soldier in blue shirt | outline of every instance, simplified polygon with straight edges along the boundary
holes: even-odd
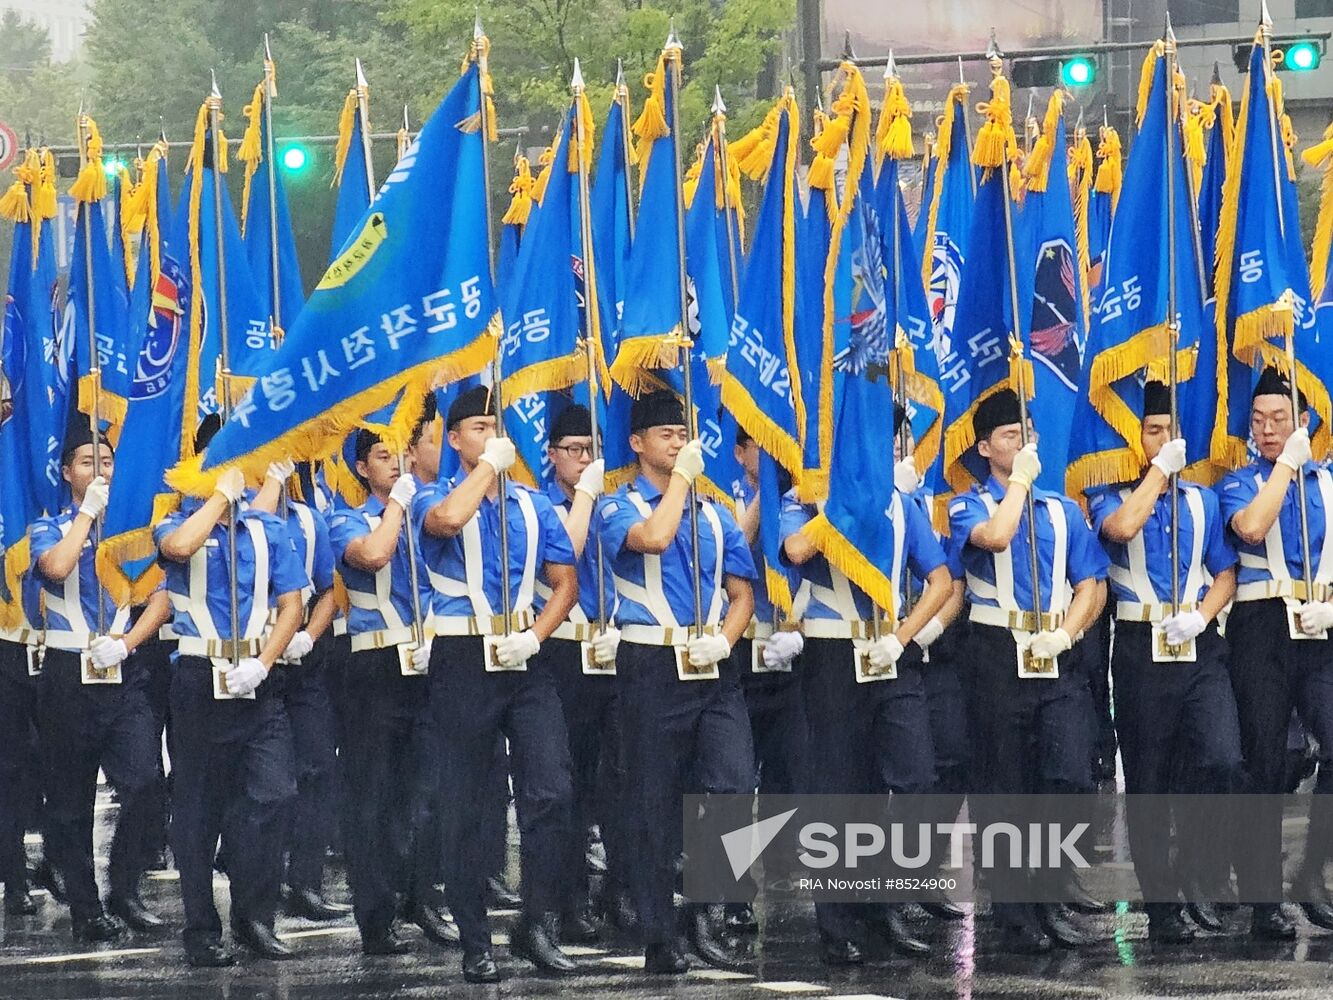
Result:
[[[719,670],[752,618],[754,565],[744,538],[727,508],[700,498],[697,508],[699,549],[695,566],[687,507],[691,484],[704,468],[701,442],[688,440],[682,405],[672,392],[656,392],[637,399],[631,407],[629,442],[639,461],[636,479],[605,499],[597,521],[604,554],[613,570],[618,600],[616,620],[622,636],[616,660],[625,766],[625,811],[632,824],[626,833],[636,852],[631,868],[648,973],[684,973],[689,964],[676,943],[675,868],[685,774],[706,793],[739,794],[754,790],[753,750],[743,695],[733,672]],[[701,957],[713,964],[730,964],[731,958],[715,938],[722,907],[691,907],[690,934]],[[695,574],[702,592],[703,622],[695,622]]]
[[[990,793],[1086,792],[1092,790],[1092,701],[1075,642],[1101,611],[1108,560],[1077,504],[1065,496],[1032,487],[1041,469],[1035,443],[1023,446],[1018,397],[1006,388],[984,399],[974,415],[976,450],[989,467],[989,478],[950,503],[951,544],[960,551],[970,609],[969,661],[973,664],[972,753],[976,791]],[[1086,941],[1061,904],[1012,903],[1011,891],[1021,898],[1026,872],[995,871],[993,916],[1002,928],[1004,949],[1021,953],[1048,952],[1054,939],[1067,947]],[[1035,504],[1039,580],[1033,581],[1026,500],[1030,490]],[[1040,619],[1034,617],[1034,587],[1041,607]],[[1034,671],[1023,650],[1039,661]]]
[[[818,794],[924,794],[933,790],[934,762],[922,668],[922,647],[914,641],[944,606],[953,590],[944,554],[925,514],[914,501],[895,489],[884,501],[885,530],[893,535],[893,564],[879,568],[893,581],[892,609],[876,609],[871,598],[818,550],[802,529],[819,513],[816,504],[802,504],[793,491],[784,498],[781,527],[783,554],[801,576],[792,614],[800,620],[804,643],[801,671],[806,715],[809,723],[809,790]],[[928,955],[930,947],[911,933],[897,904],[816,903],[816,915],[826,962],[835,966],[862,962],[860,943],[871,933],[906,955]],[[905,567],[928,584],[914,607],[905,614],[901,583]],[[900,817],[910,830],[917,826],[905,816]]]
[[[179,653],[171,690],[173,790],[172,843],[185,909],[184,943],[191,966],[233,965],[234,956],[222,946],[220,921],[213,899],[213,859],[220,834],[226,851],[231,893],[230,919],[234,938],[265,958],[284,959],[294,954],[274,935],[273,924],[282,878],[283,821],[296,789],[293,738],[277,685],[268,676],[302,622],[301,592],[309,582],[282,523],[271,514],[243,509],[235,526],[230,519],[245,489],[241,473],[233,469],[220,476],[216,492],[206,501],[184,500],[181,510],[153,527],[172,605]],[[238,631],[233,633],[228,534],[234,530],[237,559],[235,570]],[[203,449],[220,423],[209,417],[196,437],[196,452]],[[272,609],[278,616],[269,629]]]
[[[1293,879],[1293,893],[1310,921],[1333,929],[1333,914],[1324,880],[1324,865],[1333,844],[1333,716],[1333,653],[1326,632],[1333,624],[1333,536],[1327,514],[1333,507],[1333,473],[1312,461],[1308,429],[1310,417],[1302,394],[1294,415],[1288,381],[1271,367],[1262,373],[1252,398],[1251,431],[1259,459],[1225,477],[1217,488],[1222,516],[1239,553],[1237,594],[1227,625],[1230,648],[1229,667],[1236,698],[1248,793],[1278,794],[1285,791],[1286,733],[1293,707],[1319,746],[1319,768],[1304,857]],[[1264,807],[1234,859],[1241,898],[1254,904],[1251,934],[1264,939],[1292,939],[1296,932],[1277,904],[1282,898],[1281,809]],[[1297,476],[1304,477],[1313,592],[1306,593]]]
[[[400,476],[398,458],[371,432],[362,430],[356,443],[356,471],[371,495],[361,507],[337,512],[330,520],[330,538],[351,607],[347,616],[352,652],[346,673],[346,695],[355,710],[355,721],[347,729],[341,755],[347,778],[345,850],[355,912],[365,954],[400,954],[408,948],[394,930],[397,890],[410,882],[412,871],[412,800],[420,767],[416,728],[427,707],[427,676],[431,643],[428,631],[430,594],[424,566],[417,566],[417,590],[414,595],[408,553],[407,516],[418,482],[410,472]],[[422,641],[418,642],[414,627],[422,620]],[[441,934],[428,916],[426,926]]]
[[[301,595],[307,618],[281,657],[281,694],[292,729],[297,763],[298,792],[288,821],[286,882],[289,888],[285,907],[293,915],[319,921],[337,919],[351,911],[346,906],[328,901],[323,894],[324,863],[335,820],[335,783],[337,764],[337,730],[331,686],[334,670],[328,665],[333,637],[329,632],[335,609],[333,586],[333,557],[326,518],[311,506],[287,497],[285,527],[310,582]],[[283,516],[279,508],[296,465],[288,460],[272,463],[251,508]]]
[[[128,607],[118,607],[97,577],[92,531],[108,501],[115,457],[108,442],[100,441],[100,469],[94,463],[93,431],[85,419],[74,420],[64,443],[60,467],[71,492],[72,506],[55,516],[38,519],[29,530],[33,574],[45,613],[45,660],[39,684],[38,730],[44,762],[44,835],[47,857],[64,877],[75,941],[105,941],[116,937],[120,927],[105,914],[94,874],[93,821],[99,767],[118,791],[120,807],[109,863],[110,910],[138,931],[160,926],[161,920],[145,909],[139,897],[139,882],[145,860],[143,846],[151,822],[152,800],[148,793],[156,774],[152,719],[145,695],[143,674],[130,653],[166,620],[166,600],[155,601],[151,611],[131,630]]]
[[[613,914],[623,898],[624,863],[618,828],[619,754],[615,660],[620,635],[614,625],[615,595],[609,560],[603,559],[601,578],[604,596],[598,602],[598,542],[589,532],[596,504],[603,491],[603,461],[592,459],[593,430],[588,409],[573,403],[563,409],[552,423],[547,451],[554,471],[545,491],[569,535],[578,564],[579,600],[543,647],[540,667],[553,672],[568,731],[574,782],[574,805],[566,860],[567,890],[561,916],[561,932],[565,941],[585,943],[596,939],[585,854],[592,827],[599,827],[606,852],[607,873],[602,895]],[[536,583],[538,603],[544,600],[545,583]],[[599,615],[607,625],[598,632]]]
[[[1172,863],[1172,816],[1158,796],[1182,790],[1173,782],[1181,759],[1190,759],[1194,792],[1218,795],[1233,791],[1240,772],[1241,753],[1235,701],[1226,667],[1227,647],[1214,622],[1235,594],[1237,556],[1227,540],[1215,493],[1194,483],[1178,483],[1179,611],[1172,614],[1171,476],[1186,467],[1185,440],[1171,440],[1170,390],[1159,382],[1147,383],[1140,441],[1149,464],[1138,483],[1099,491],[1090,497],[1090,515],[1111,559],[1110,576],[1116,619],[1113,657],[1115,716],[1125,773],[1130,848],[1149,917],[1149,940],[1175,944],[1193,939],[1195,931],[1183,916],[1177,897],[1188,899],[1194,920],[1211,931],[1223,928],[1202,890],[1219,886],[1230,871],[1191,872],[1198,842],[1225,824],[1226,816],[1216,817],[1211,829],[1190,828],[1184,816],[1178,820],[1176,863]],[[1153,654],[1160,635],[1173,646],[1194,642],[1192,662],[1162,662]]]
[[[487,848],[483,810],[476,808],[494,772],[496,740],[501,733],[508,738],[514,761],[515,795],[520,827],[524,915],[514,934],[512,949],[549,972],[570,973],[577,967],[557,946],[562,854],[565,850],[572,795],[568,741],[552,674],[529,663],[578,599],[575,560],[569,537],[545,495],[509,482],[500,501],[498,476],[514,462],[515,449],[510,439],[498,436],[488,389],[478,386],[455,399],[446,418],[449,445],[457,452],[461,470],[451,483],[426,483],[412,501],[413,526],[420,531],[423,562],[431,579],[435,634],[429,669],[431,714],[444,758],[443,802],[455,835],[447,859],[446,894],[461,935],[464,979],[471,982],[497,982],[485,902]],[[553,591],[539,614],[534,614],[534,587],[539,573]],[[508,565],[500,546],[499,502],[507,516]],[[509,621],[503,614],[505,588],[511,600]]]

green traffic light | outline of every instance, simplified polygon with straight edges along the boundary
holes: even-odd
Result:
[[[308,158],[304,148],[297,146],[292,146],[285,149],[282,154],[282,166],[290,172],[299,172],[307,166]]]
[[[1085,57],[1075,57],[1062,64],[1061,71],[1062,83],[1067,87],[1078,87],[1087,86],[1095,80],[1096,74],[1096,66],[1092,59]]]
[[[1299,42],[1286,49],[1283,62],[1288,70],[1299,72],[1311,71],[1319,67],[1320,61],[1320,53],[1318,47],[1312,42]]]

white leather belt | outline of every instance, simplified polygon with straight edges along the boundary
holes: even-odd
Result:
[[[491,636],[505,634],[505,619],[503,615],[497,615],[486,618],[479,618],[468,616],[437,616],[433,618],[435,636]],[[514,612],[510,617],[509,632],[522,631],[531,627],[535,618],[531,611]]]
[[[641,645],[662,646],[684,646],[695,634],[694,626],[683,626],[667,627],[630,624],[621,627],[621,640]],[[702,630],[704,634],[716,634],[721,630],[719,625],[705,625]]]
[[[1145,603],[1121,601],[1116,603],[1116,616],[1117,620],[1129,622],[1157,623],[1173,614],[1170,604]],[[1196,604],[1182,602],[1179,607],[1181,613],[1195,610]]]
[[[1311,599],[1318,601],[1326,601],[1330,599],[1330,592],[1333,588],[1329,583],[1315,582],[1313,586],[1313,598],[1310,598],[1303,580],[1271,580],[1243,583],[1238,586],[1235,598],[1236,602],[1248,602],[1280,598],[1304,602]]]
[[[591,641],[595,636],[597,629],[596,623],[578,623],[566,621],[559,624],[553,632],[551,637],[559,639],[577,642]]]
[[[752,621],[747,627],[743,633],[742,638],[762,641],[770,638],[773,634],[775,630],[771,623],[764,623],[756,621]]]
[[[242,658],[258,656],[263,647],[263,639],[259,638],[239,640],[235,642],[227,639],[206,639],[197,637],[181,636],[178,640],[178,651],[181,655],[223,659],[230,659],[233,655],[233,645],[236,656]]]
[[[1039,623],[1032,612],[1011,611],[992,606],[973,603],[970,608],[969,617],[972,622],[1018,631],[1033,633],[1044,630],[1052,630],[1061,626],[1064,619],[1064,612],[1050,613],[1041,613]]]
[[[801,630],[806,638],[842,640],[867,640],[875,637],[875,623],[871,620],[855,620],[851,621],[839,619],[807,618],[802,621]],[[879,628],[882,635],[886,630],[893,631],[894,623],[882,618]]]
[[[333,619],[331,625],[332,635],[336,637],[340,637],[348,634],[348,625],[346,617],[338,617]]]
[[[27,628],[10,629],[6,628],[0,628],[0,640],[25,645],[41,645],[42,637],[42,630]]]
[[[179,638],[169,622],[160,627],[158,633],[158,639],[162,641],[174,641]]]
[[[76,652],[81,652],[89,649],[91,641],[95,636],[90,633],[85,633],[59,630],[49,631],[45,632],[45,644],[48,648]],[[108,633],[109,638],[123,638],[123,633]]]
[[[414,641],[414,631],[410,625],[399,628],[379,630],[352,634],[351,639],[351,651],[356,652],[367,650],[374,650],[394,647]]]

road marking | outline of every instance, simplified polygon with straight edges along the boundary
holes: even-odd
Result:
[[[777,981],[773,982],[756,983],[756,988],[778,993],[787,994],[819,993],[828,991],[829,986],[797,981]]]
[[[136,948],[66,954],[23,959],[8,964],[53,964],[80,961],[104,961],[122,957],[155,954],[163,950],[159,948]]]
[[[618,967],[634,969],[644,969],[645,960],[643,956],[612,956],[601,959],[604,964],[613,965]]]
[[[578,957],[602,956],[607,955],[607,949],[581,945],[566,945],[561,948],[568,955]]]
[[[705,969],[692,969],[687,974],[687,978],[692,979],[712,981],[728,981],[751,980],[755,979],[754,975],[729,970],[710,968]]]
[[[355,934],[359,932],[356,926],[340,926],[288,932],[275,935],[282,940],[288,940],[326,936],[335,936]]]

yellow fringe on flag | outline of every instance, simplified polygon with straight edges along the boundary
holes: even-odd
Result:
[[[1213,112],[1215,120],[1219,120],[1223,129],[1223,148],[1226,154],[1228,165],[1234,146],[1235,120],[1232,97],[1227,87],[1219,83],[1211,84],[1210,97],[1210,107]]]
[[[1042,194],[1047,190],[1050,170],[1054,152],[1057,128],[1063,114],[1064,92],[1057,87],[1051,94],[1045,114],[1041,133],[1026,160],[1023,173],[1026,180],[1026,190]]]
[[[886,157],[896,160],[908,159],[915,156],[911,125],[912,109],[906,97],[901,79],[894,77],[888,83],[876,131],[875,159],[877,166]]]
[[[540,205],[544,199],[544,195],[548,184],[554,159],[554,146],[549,146],[543,150],[538,159],[539,170],[532,191],[532,197],[535,204]]]
[[[953,127],[958,108],[962,108],[965,115],[970,88],[967,84],[955,84],[947,95],[943,114],[937,124],[937,137],[934,155],[937,164],[935,183],[930,203],[923,209],[928,212],[923,251],[922,276],[924,287],[929,288],[933,270],[933,248],[939,208],[943,187],[943,173],[947,170],[952,147]]]
[[[804,470],[797,487],[804,503],[826,499],[833,438],[833,381],[832,361],[834,350],[833,330],[835,317],[834,284],[841,243],[854,206],[856,195],[850,191],[838,206],[832,224],[829,252],[825,263],[820,390],[818,405],[818,468]],[[843,141],[848,142],[847,178],[860,178],[871,148],[870,101],[864,78],[854,63],[845,60],[838,71],[845,83],[833,106],[834,116],[811,142],[818,152],[832,161],[839,155]]]
[[[646,176],[648,165],[653,144],[656,140],[670,136],[670,128],[665,117],[665,94],[667,67],[664,53],[658,59],[654,72],[645,75],[644,84],[648,94],[640,113],[633,125],[632,130],[637,139],[635,150],[640,169],[640,188]]]
[[[498,127],[494,102],[494,84],[489,69],[489,58],[491,43],[488,37],[482,35],[480,38],[474,37],[470,44],[469,51],[462,64],[460,74],[465,73],[469,65],[476,63],[479,69],[479,86],[481,98],[484,102],[487,128],[486,140],[490,142],[498,142]]]
[[[9,604],[0,603],[0,627],[15,628],[19,626],[23,617],[21,599],[22,579],[31,566],[30,542],[29,535],[25,534],[4,552],[3,571],[8,592],[12,595],[13,599]]]
[[[117,174],[119,181],[118,198],[122,261],[126,276],[127,286],[132,291],[135,285],[136,273],[133,238],[137,231],[132,224],[129,208],[134,199],[135,187],[129,172],[124,165],[117,164]]]
[[[585,92],[580,92],[575,101],[575,111],[579,127],[574,130],[569,143],[567,168],[570,173],[577,173],[579,169],[579,161],[581,157],[585,174],[592,170],[594,148],[595,126],[590,105]],[[581,133],[582,137],[581,143],[579,137]]]
[[[1103,126],[1099,131],[1099,142],[1097,154],[1100,161],[1094,183],[1094,190],[1099,193],[1111,195],[1113,213],[1117,207],[1123,180],[1122,145],[1117,131],[1112,126]]]
[[[1329,124],[1323,135],[1323,141],[1303,152],[1302,159],[1309,166],[1323,171],[1319,209],[1311,251],[1310,279],[1313,299],[1318,302],[1323,294],[1330,253],[1330,246],[1333,242],[1333,124]]]
[[[346,96],[339,117],[337,138],[335,146],[334,170],[331,187],[335,188],[340,186],[351,146],[356,119],[359,107],[357,90],[353,88]]]
[[[1140,128],[1145,114],[1157,63],[1165,54],[1165,43],[1158,39],[1150,48],[1142,63],[1135,107],[1135,127]]]
[[[1009,81],[998,74],[990,82],[990,101],[978,103],[977,111],[986,118],[974,144],[972,163],[984,169],[984,178],[988,178],[998,168],[1017,157],[1019,149],[1013,124]]]
[[[999,392],[1013,389],[1011,382],[1007,379],[993,385],[974,401],[965,413],[958,417],[949,425],[944,434],[944,462],[945,478],[954,492],[963,492],[970,488],[973,479],[961,466],[959,460],[965,452],[975,444],[974,418],[979,407],[987,399]],[[1034,390],[1029,361],[1024,384],[1026,398],[1031,400]]]
[[[701,144],[696,148],[696,156],[694,160],[686,171],[682,179],[682,191],[684,207],[688,210],[691,206],[701,177],[705,145]]]
[[[77,407],[80,412],[92,416],[94,408],[94,399],[97,403],[96,414],[98,419],[110,423],[113,429],[122,428],[127,412],[128,400],[120,395],[109,392],[100,385],[100,372],[85,374],[79,378],[77,389]]]
[[[1071,148],[1068,169],[1075,221],[1075,232],[1081,280],[1081,300],[1085,329],[1091,329],[1089,222],[1090,194],[1093,175],[1093,151],[1085,129],[1076,129],[1074,144]]]
[[[678,325],[665,335],[650,335],[631,338],[621,341],[614,360],[610,367],[610,376],[630,395],[636,398],[645,391],[651,391],[662,386],[648,369],[674,368],[678,366],[682,343],[681,330]]]
[[[526,366],[510,375],[503,375],[503,387],[505,399],[516,399],[539,392],[561,390],[587,379],[587,359],[585,351],[579,348],[571,354]]]
[[[85,203],[99,202],[107,193],[107,179],[102,160],[103,144],[99,129],[91,117],[84,115],[82,119],[87,130],[85,161],[69,193],[75,201]]]
[[[244,166],[243,188],[241,205],[240,228],[243,237],[246,231],[252,180],[264,155],[261,132],[261,123],[265,96],[265,85],[262,81],[254,90],[251,102],[243,107],[243,112],[247,119],[247,124],[236,157]]]
[[[532,209],[534,180],[531,172],[529,160],[519,153],[515,158],[515,175],[508,189],[512,196],[509,206],[501,220],[503,225],[512,225],[523,226],[527,224]]]
[[[893,586],[885,573],[862,554],[860,550],[831,523],[821,512],[801,529],[801,533],[842,573],[869,596],[874,603],[884,610],[886,620],[891,623],[896,620],[893,597]]]

